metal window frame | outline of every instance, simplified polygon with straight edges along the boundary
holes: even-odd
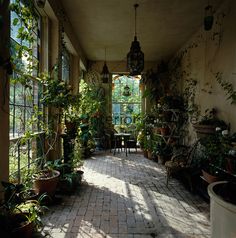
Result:
[[[38,65],[36,75],[32,76],[29,76],[29,80],[31,80],[32,84],[32,88],[30,92],[29,92],[32,96],[32,102],[29,106],[26,99],[27,95],[27,89],[23,87],[22,89],[23,99],[23,104],[18,104],[16,100],[17,93],[17,89],[16,89],[19,84],[10,84],[11,90],[13,90],[13,101],[9,101],[10,111],[11,109],[13,113],[12,117],[13,119],[12,123],[10,120],[10,125],[12,125],[13,137],[10,137],[10,143],[14,146],[16,146],[15,151],[15,159],[17,159],[17,170],[10,174],[10,178],[16,176],[18,182],[21,182],[21,171],[26,168],[29,170],[32,164],[38,161],[39,157],[38,152],[38,143],[42,143],[44,146],[45,132],[40,130],[40,123],[38,120],[37,127],[37,131],[34,131],[34,128],[32,128],[32,135],[36,141],[37,145],[36,143],[37,150],[36,148],[37,158],[34,160],[32,160],[31,154],[33,154],[32,149],[33,151],[33,145],[32,147],[33,140],[28,138],[26,142],[27,148],[26,152],[27,156],[27,164],[22,167],[21,164],[21,159],[24,147],[19,142],[23,135],[16,135],[16,123],[17,117],[16,112],[17,108],[22,108],[23,112],[23,120],[24,132],[26,128],[26,119],[27,109],[31,114],[33,111],[37,101],[37,107],[43,112],[44,108],[40,101],[41,90],[43,89],[43,85],[41,83],[36,77],[39,73],[40,52],[39,50],[41,46],[40,41],[41,43],[40,35],[42,23],[41,25],[42,20],[40,15],[37,11],[38,16],[37,23],[37,30],[32,33],[36,35],[35,44],[37,47],[37,57],[33,54],[32,58],[38,60]],[[16,44],[23,44],[22,40],[20,43],[10,36],[11,41]],[[14,70],[14,77],[23,73],[18,70]],[[35,92],[37,86],[38,90]],[[36,140],[40,140],[42,142],[39,142]],[[21,15],[18,19],[20,20]],[[11,95],[12,91],[10,91]]]
[[[130,116],[129,114],[123,113],[122,112],[118,113],[118,114],[119,120],[118,118],[119,123],[116,124],[117,118],[117,114],[113,113],[113,104],[126,105],[130,105],[128,104],[135,105],[139,105],[139,112],[141,113],[142,106],[141,91],[139,88],[139,101],[126,102],[122,101],[113,100],[113,92],[112,95],[112,121],[114,125],[125,125],[125,118]],[[116,83],[116,88],[118,84],[119,86],[119,90],[121,93],[121,87],[125,87],[123,86],[127,84],[119,79],[118,78],[119,83]],[[116,75],[115,73],[114,75]],[[132,97],[131,95],[130,97]]]

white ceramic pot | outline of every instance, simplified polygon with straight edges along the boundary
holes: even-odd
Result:
[[[211,183],[208,187],[208,193],[210,197],[210,209],[211,231],[211,237],[214,238],[235,238],[236,236],[236,205],[230,203],[223,200],[223,198],[216,194],[214,188],[216,188],[216,186],[220,186],[220,184],[224,184],[228,182],[226,181],[219,181],[221,182],[217,182]]]

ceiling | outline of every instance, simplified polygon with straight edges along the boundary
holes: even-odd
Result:
[[[93,61],[105,60],[105,47],[106,49],[106,61],[118,61],[125,60],[134,36],[134,9],[133,5],[136,3],[140,4],[137,10],[137,36],[145,56],[145,61],[154,61],[165,60],[172,56],[192,35],[202,27],[204,15],[204,9],[209,1],[207,0],[114,0],[61,0],[65,11],[87,59]],[[223,0],[210,0],[210,3],[215,10]]]

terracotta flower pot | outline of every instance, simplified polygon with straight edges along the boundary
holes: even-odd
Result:
[[[22,237],[27,238],[31,238],[33,234],[33,230],[34,226],[33,222],[30,222],[25,214],[19,213],[21,214],[16,214],[13,216],[12,217],[11,221],[13,225],[11,232],[11,236],[9,237],[15,238]]]
[[[46,193],[51,197],[53,197],[55,193],[57,185],[59,180],[60,172],[56,170],[46,170],[40,172],[38,176],[37,174],[34,181],[34,188],[39,194]]]
[[[202,138],[210,134],[214,134],[216,126],[212,125],[202,125],[196,124],[194,125],[193,126],[193,127],[195,130],[197,134],[197,136],[198,138]]]
[[[204,178],[209,184],[215,182],[219,180],[219,177],[215,176],[216,175],[211,175],[211,174],[204,170],[202,170],[202,174]]]
[[[152,159],[152,152],[153,151],[149,150],[147,152],[148,156],[147,154],[148,159]]]
[[[227,157],[226,160],[226,167],[227,173],[228,171],[231,175],[232,174],[236,172],[236,159],[233,157]]]
[[[167,127],[162,127],[164,128],[160,128],[161,135],[165,136],[169,135],[170,131],[171,130]]]
[[[143,152],[143,154],[145,158],[148,158],[148,151],[144,149]]]

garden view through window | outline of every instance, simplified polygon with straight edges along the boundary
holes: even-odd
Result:
[[[15,4],[11,13],[11,30],[10,34],[11,46],[11,53],[14,66],[14,71],[11,77],[10,90],[10,99],[9,103],[10,109],[10,142],[9,159],[11,179],[20,181],[23,173],[28,170],[33,162],[42,155],[43,133],[40,123],[43,118],[43,106],[40,100],[43,86],[41,82],[37,79],[39,73],[40,43],[40,38],[41,20],[39,15],[35,9],[31,9],[22,1],[11,0],[10,3]],[[24,134],[33,135],[23,143]],[[27,19],[28,14],[31,10],[34,11],[33,15],[34,17]]]
[[[112,117],[113,123],[115,126],[126,125],[133,123],[137,115],[141,114],[141,94],[139,85],[141,79],[141,75],[135,76],[113,74],[112,77]]]

